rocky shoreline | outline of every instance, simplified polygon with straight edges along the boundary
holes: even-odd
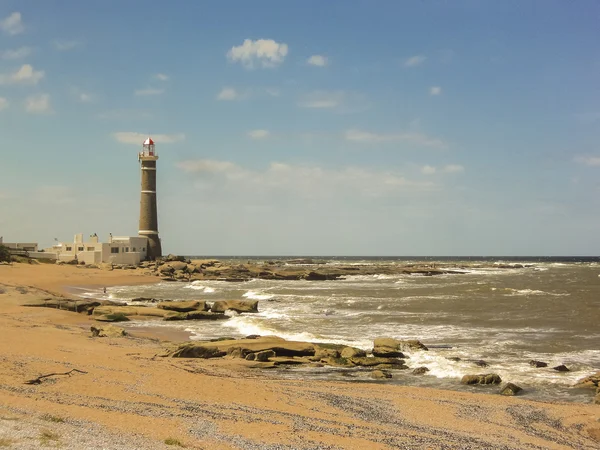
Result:
[[[145,275],[160,277],[164,281],[179,281],[186,282],[208,280],[239,282],[255,279],[274,280],[295,280],[322,281],[343,279],[348,276],[365,275],[411,275],[434,276],[451,274],[456,275],[464,274],[473,269],[489,268],[510,270],[534,267],[528,264],[488,264],[479,263],[463,264],[431,262],[401,263],[388,262],[380,264],[329,264],[325,261],[306,259],[251,261],[235,264],[214,259],[194,260],[175,255],[169,255],[154,261],[145,261],[136,266],[107,263],[96,265],[83,265],[82,267],[110,270],[127,270],[138,271]]]

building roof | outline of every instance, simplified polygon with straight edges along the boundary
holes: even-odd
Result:
[[[149,136],[144,142],[143,144],[144,146],[149,145],[154,145],[154,142]]]

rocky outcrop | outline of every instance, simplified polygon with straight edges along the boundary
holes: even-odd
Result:
[[[206,356],[192,356],[195,354],[203,355],[208,354],[222,356],[229,355],[237,357],[246,358],[247,354],[271,350],[279,357],[306,356],[314,356],[315,350],[313,344],[295,341],[287,341],[281,338],[272,336],[250,339],[228,340],[210,342],[197,342],[184,344],[177,349],[165,355],[172,357],[186,357],[190,358]]]
[[[163,318],[176,313],[162,309],[152,307],[130,306],[99,306],[93,309],[93,315],[95,319],[97,316],[114,315],[120,314],[126,317],[137,316],[142,316],[159,317]]]
[[[553,367],[553,370],[555,370],[559,372],[569,372],[570,370],[568,367],[563,364],[555,367]]]
[[[534,360],[530,360],[529,363],[529,365],[536,368],[540,368],[547,367],[548,365],[548,363],[540,361]]]
[[[461,383],[468,385],[481,384],[485,385],[490,384],[498,384],[502,382],[501,377],[496,374],[479,374],[475,375],[464,375],[461,380]]]
[[[419,368],[415,368],[412,372],[412,374],[417,375],[423,375],[429,371],[430,370],[426,367],[417,367]]]
[[[43,300],[26,303],[22,306],[33,307],[44,307],[57,309],[80,313],[89,313],[95,308],[103,304],[103,302],[92,300],[77,300],[63,299],[58,297],[54,297]]]
[[[258,301],[254,300],[224,300],[222,301],[215,301],[210,309],[212,312],[219,313],[223,313],[230,310],[240,313],[258,313]]]
[[[96,325],[91,327],[91,331],[92,337],[122,337],[127,335],[126,331],[122,328],[110,325]]]
[[[229,317],[221,313],[216,313],[208,311],[191,311],[187,312],[175,313],[164,317],[164,321],[170,321],[193,320],[227,320]]]
[[[404,358],[405,356],[402,352],[407,351],[427,350],[429,349],[418,340],[399,340],[391,338],[378,338],[374,340],[373,355],[379,357],[397,357]]]
[[[519,394],[523,389],[517,385],[512,383],[507,383],[504,387],[500,392],[501,395],[510,396],[514,396]]]
[[[157,304],[157,308],[172,311],[180,312],[201,311],[208,311],[208,307],[205,301],[164,301]]]
[[[392,374],[385,370],[375,370],[370,373],[370,377],[374,379],[388,379],[392,378]]]
[[[579,388],[598,388],[600,385],[600,371],[599,371],[594,374],[590,375],[579,380],[577,382],[574,386],[574,387]]]

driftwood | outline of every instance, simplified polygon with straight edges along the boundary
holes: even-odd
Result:
[[[57,376],[70,376],[75,372],[85,374],[89,373],[78,369],[73,369],[69,371],[62,373],[52,373],[44,375],[42,375],[34,379],[29,380],[25,381],[25,384],[34,385],[41,384],[43,379],[50,377]]]

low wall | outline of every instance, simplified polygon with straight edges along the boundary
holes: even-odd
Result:
[[[57,258],[57,254],[52,252],[28,252],[28,256],[31,258],[37,259],[41,259],[56,260]]]

